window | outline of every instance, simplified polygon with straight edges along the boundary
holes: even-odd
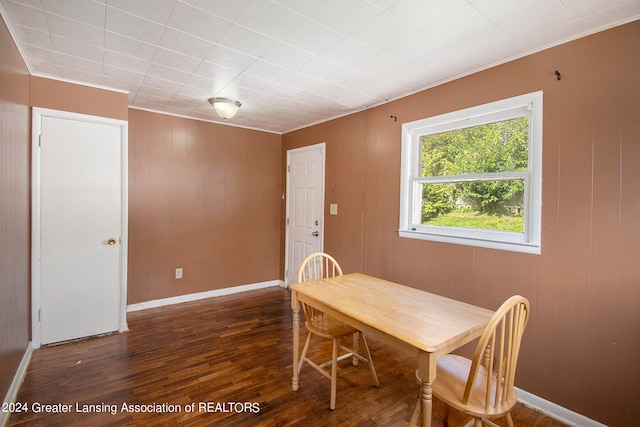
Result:
[[[402,133],[401,196],[399,235],[404,237],[539,254],[540,250],[542,124],[542,92],[537,92],[403,124]]]

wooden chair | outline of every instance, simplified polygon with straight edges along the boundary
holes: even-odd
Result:
[[[483,423],[498,427],[490,419],[505,417],[509,427],[514,426],[510,411],[517,401],[517,396],[514,386],[517,361],[522,337],[531,310],[527,298],[517,295],[507,299],[495,313],[479,340],[472,360],[456,355],[447,355],[440,358],[437,363],[436,378],[432,385],[433,395],[445,403],[444,421],[447,426],[450,407],[474,418],[475,427],[480,427]],[[421,408],[419,400],[410,422],[410,426],[416,425]]]
[[[357,365],[359,360],[368,364],[377,388],[379,383],[365,336],[358,330],[336,319],[309,305],[302,303],[303,311],[306,319],[305,324],[308,334],[298,365],[298,375],[305,361],[323,375],[331,380],[331,388],[330,409],[334,411],[336,402],[337,368],[337,362],[351,357],[353,365]],[[310,255],[303,261],[298,273],[298,283],[302,282],[343,275],[342,271],[336,260],[328,254],[318,252]],[[312,335],[333,341],[332,359],[323,363],[317,364],[307,357]],[[353,337],[353,345],[350,349],[341,343],[341,339],[349,336]],[[364,346],[366,358],[358,353],[358,341],[361,336]],[[347,353],[339,355],[340,349]],[[329,372],[324,368],[332,366]]]

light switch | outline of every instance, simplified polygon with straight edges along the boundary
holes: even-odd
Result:
[[[183,277],[183,269],[181,268],[176,268],[175,273],[175,278],[178,279],[182,279]]]
[[[338,205],[336,204],[330,204],[330,215],[337,215],[338,207]]]

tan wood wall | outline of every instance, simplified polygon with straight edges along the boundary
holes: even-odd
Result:
[[[0,19],[0,276],[0,395],[4,398],[14,377],[15,373],[29,342],[30,308],[29,290],[30,264],[30,209],[30,143],[29,76],[28,71],[17,50],[2,19]]]
[[[640,368],[637,362],[640,351],[640,182],[637,174],[640,164],[640,20],[476,73],[376,108],[283,135],[283,159],[288,149],[320,142],[327,142],[325,248],[340,261],[346,272],[360,271],[494,309],[509,295],[519,293],[531,299],[533,315],[526,332],[517,381],[523,389],[609,425],[631,425],[640,414]],[[540,256],[398,238],[401,123],[535,91],[544,90],[542,252]],[[329,203],[338,203],[338,216],[328,215]],[[561,71],[562,79],[556,80],[555,69]]]
[[[117,119],[122,120],[127,120],[128,114],[128,98],[126,93],[116,92],[34,76],[31,79],[31,105],[38,107]]]
[[[127,108],[127,94],[98,89],[44,78],[32,77],[31,102],[34,106],[128,120],[129,124],[129,267],[128,300],[130,304],[241,285],[272,281],[278,278],[281,191],[279,182],[281,139],[280,135],[230,126],[219,125]],[[183,267],[183,279],[175,280],[175,270]]]
[[[278,280],[279,264],[281,187],[279,179],[280,169],[281,135],[175,117],[131,109],[129,117],[129,304],[222,288]],[[183,267],[183,279],[175,279],[175,270]]]

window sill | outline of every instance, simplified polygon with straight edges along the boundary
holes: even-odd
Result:
[[[507,242],[492,240],[488,240],[466,237],[453,236],[422,232],[424,231],[403,230],[399,230],[399,236],[403,238],[408,238],[446,243],[457,244],[485,248],[532,254],[540,255],[541,250],[540,244],[517,242]]]

